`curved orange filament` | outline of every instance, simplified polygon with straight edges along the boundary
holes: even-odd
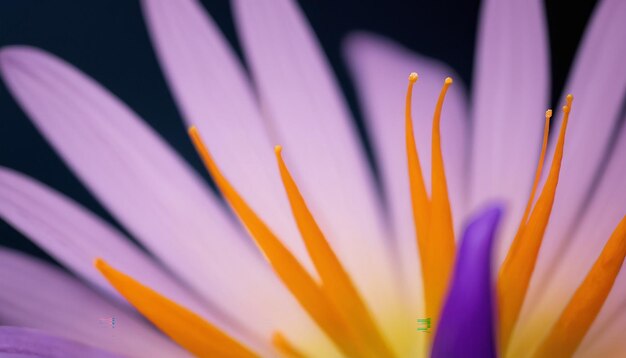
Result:
[[[288,341],[286,337],[279,332],[275,332],[272,338],[272,344],[277,350],[280,354],[286,358],[305,358],[306,356],[297,349],[292,343]]]
[[[541,152],[536,170],[532,188],[523,216],[519,224],[517,232],[512,244],[514,245],[518,243],[522,234],[532,207],[541,175],[546,152],[549,133],[550,120],[552,116],[552,110],[547,110],[545,114],[545,121]],[[513,326],[516,320],[506,315],[511,313],[509,312],[500,312],[500,347],[502,347],[503,351],[507,348]],[[499,305],[500,310],[504,309],[503,305]]]
[[[506,353],[511,333],[517,321],[535,265],[538,253],[551,212],[558,182],[565,141],[565,136],[573,99],[572,95],[567,95],[567,105],[563,107],[563,118],[557,144],[549,174],[543,189],[527,222],[516,236],[509,250],[500,270],[498,282],[498,297],[500,328],[501,336],[500,340],[501,344],[500,348],[503,355]]]
[[[336,345],[343,352],[349,356],[370,356],[362,341],[357,338],[353,329],[346,321],[340,310],[333,304],[326,293],[309,274],[290,251],[283,244],[254,212],[223,175],[214,161],[195,127],[189,128],[189,134],[196,149],[225,199],[247,229],[259,249],[263,254],[276,274],[308,314]]]
[[[104,260],[96,259],[94,265],[116,290],[144,316],[174,341],[195,355],[201,357],[235,357],[239,358],[258,357],[252,351],[219,329],[206,321],[191,311],[151,289],[107,264]]]
[[[574,294],[549,334],[540,346],[534,356],[538,358],[561,357],[572,357],[578,347],[597,316],[612,288],[626,256],[626,217],[624,217],[615,230],[605,245],[603,250],[582,283]]]
[[[375,357],[388,357],[393,355],[378,328],[373,318],[349,276],[341,264],[316,222],[289,171],[282,157],[282,150],[281,146],[276,146],[275,151],[281,177],[291,206],[292,212],[308,252],[322,281],[322,287],[329,297],[355,329],[360,340],[367,342],[368,348]]]
[[[433,273],[426,283],[427,313],[432,320],[436,330],[439,315],[446,293],[455,258],[455,242],[452,217],[447,187],[441,144],[440,128],[442,107],[448,89],[452,82],[452,78],[446,78],[437,102],[433,118],[432,135],[432,168],[431,172],[432,192],[430,211],[430,223],[427,250],[428,262],[430,266],[429,271]]]

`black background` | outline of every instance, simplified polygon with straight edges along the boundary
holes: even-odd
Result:
[[[77,0],[2,0],[0,4],[0,45],[25,44],[40,47],[67,60],[95,79],[119,97],[143,118],[202,173],[204,173],[182,126],[182,122],[164,81],[148,37],[138,1],[120,0],[81,1]],[[379,33],[395,40],[414,50],[449,63],[467,84],[471,86],[475,38],[480,0],[385,0],[301,0],[300,3],[318,36],[335,70],[359,125],[361,121],[354,92],[341,56],[340,46],[343,38],[352,31],[363,30]],[[36,130],[14,101],[4,85],[0,83],[0,165],[21,171],[64,193],[115,225],[113,220],[71,173]],[[545,3],[548,17],[551,53],[553,100],[560,93],[581,35],[595,4],[595,0],[569,1],[549,0]],[[237,43],[228,0],[204,0],[204,5],[238,51]],[[48,256],[4,222],[0,221],[0,245],[16,248],[44,258]]]

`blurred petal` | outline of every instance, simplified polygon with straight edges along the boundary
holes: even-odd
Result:
[[[181,277],[221,311],[245,324],[253,332],[264,336],[268,342],[275,329],[282,328],[290,334],[310,334],[316,329],[271,272],[266,264],[226,214],[222,206],[190,168],[164,143],[162,139],[128,108],[99,85],[63,61],[37,49],[25,47],[8,47],[0,52],[0,69],[11,91],[39,129],[55,148],[66,162],[111,213],[143,244],[176,274]],[[254,292],[255,300],[249,300],[250,292]]]
[[[273,156],[273,146],[277,143],[272,142],[251,89],[250,81],[228,43],[198,2],[194,0],[171,1],[167,0],[143,0],[143,7],[149,30],[166,77],[187,125],[196,125],[205,140],[211,153],[224,173],[252,207],[294,253],[313,275],[317,275],[308,256],[290,213]]]
[[[107,358],[119,357],[117,355],[73,341],[57,337],[35,330],[18,327],[0,327],[0,354],[3,357],[11,356],[20,357],[42,357],[55,358],[78,357]]]
[[[432,357],[496,357],[495,332],[495,298],[492,276],[492,250],[495,234],[501,215],[501,209],[497,207],[490,207],[474,218],[465,231],[460,247],[449,294],[442,312],[440,323],[435,322],[434,327],[436,334],[432,350]]]
[[[0,249],[0,314],[3,324],[32,327],[63,337],[96,347],[120,354],[132,356],[187,356],[184,351],[148,324],[138,315],[125,308],[121,308],[108,302],[73,278],[56,268],[11,250]],[[115,318],[115,327],[111,322],[111,318]]]
[[[224,327],[233,328],[233,322],[214,310],[208,310],[205,303],[200,301],[193,293],[179,283],[153,260],[140,250],[119,232],[71,200],[30,178],[6,168],[0,167],[0,218],[4,219],[67,267],[80,276],[125,303],[127,301],[119,295],[93,266],[92,261],[97,257],[108,260],[138,279],[165,294],[175,301],[214,322]],[[238,333],[243,333],[243,329],[231,329]]]
[[[618,0],[606,0],[598,3],[577,54],[565,93],[572,93],[576,97],[572,112],[561,172],[561,178],[554,205],[553,212],[546,234],[546,241],[540,255],[535,274],[540,278],[551,269],[552,265],[573,238],[571,231],[582,217],[592,213],[587,205],[589,191],[597,180],[602,177],[601,166],[606,160],[606,150],[611,137],[616,132],[616,125],[623,117],[622,108],[626,93],[626,67],[623,62],[626,57],[626,42],[623,37],[626,32],[626,2]],[[615,186],[614,191],[623,190],[623,178],[619,185]],[[618,157],[619,165],[623,166],[623,157]],[[531,291],[532,295],[540,293],[541,290]],[[592,237],[605,240],[608,236]],[[623,209],[616,214],[624,214]]]
[[[517,224],[522,216],[525,204],[531,189],[534,172],[540,152],[545,112],[549,97],[549,86],[548,37],[542,0],[518,0],[508,1],[488,0],[482,4],[475,62],[475,81],[472,100],[473,139],[471,187],[472,208],[483,205],[486,200],[504,200],[506,215],[502,223],[502,241],[498,243],[498,258],[503,259],[514,236]]]
[[[374,145],[376,158],[382,173],[383,184],[390,209],[398,252],[402,260],[405,288],[409,291],[414,312],[411,317],[420,317],[422,294],[421,275],[418,263],[416,240],[409,189],[406,152],[404,142],[397,140],[404,137],[404,104],[408,74],[416,70],[419,74],[419,79],[414,87],[413,102],[414,130],[426,185],[430,188],[432,119],[436,102],[445,76],[454,76],[453,70],[438,62],[415,54],[387,39],[364,33],[351,35],[345,44],[344,52],[355,80]],[[442,114],[442,146],[454,220],[458,225],[464,217],[464,213],[467,141],[467,113],[465,93],[462,83],[456,83],[450,88]]]
[[[392,248],[383,224],[382,208],[376,194],[373,179],[354,125],[329,65],[306,19],[293,0],[234,0],[233,7],[237,26],[247,60],[255,79],[264,112],[278,143],[283,145],[285,159],[290,165],[292,173],[324,234],[379,321],[389,324],[402,316],[397,305],[398,276],[391,258]]]

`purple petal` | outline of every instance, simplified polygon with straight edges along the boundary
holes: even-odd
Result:
[[[143,244],[174,272],[206,299],[214,303],[217,309],[245,324],[252,332],[264,336],[266,343],[279,324],[288,324],[289,332],[317,330],[272,272],[215,197],[185,162],[150,128],[127,107],[99,85],[62,60],[35,48],[21,47],[8,47],[0,51],[0,70],[10,90],[41,132],[78,176],[113,215]],[[250,292],[255,292],[255,300],[249,300]]]
[[[382,207],[377,199],[373,179],[351,117],[327,60],[302,12],[292,0],[234,0],[233,5],[237,27],[247,59],[255,80],[266,119],[276,135],[276,140],[283,145],[286,161],[310,206],[311,210],[338,256],[378,320],[392,323],[389,307],[393,308],[400,315],[397,303],[399,284],[397,266],[391,259],[392,247],[383,223]]]
[[[0,248],[0,315],[3,324],[36,328],[59,336],[123,355],[136,356],[186,356],[185,351],[157,331],[137,314],[106,300],[67,274],[54,267],[14,251]]]
[[[572,93],[575,97],[565,146],[560,178],[550,221],[545,236],[550,239],[545,241],[540,254],[535,273],[540,277],[549,271],[553,262],[559,259],[571,236],[570,230],[579,220],[579,215],[591,214],[591,208],[586,205],[587,196],[596,179],[600,169],[607,159],[605,151],[611,137],[617,129],[616,125],[623,117],[621,112],[626,91],[626,67],[624,63],[626,56],[626,42],[623,37],[626,32],[626,2],[619,0],[604,0],[597,5],[584,36],[569,78],[565,93]],[[624,177],[620,176],[608,185],[614,185],[615,194],[623,188]],[[624,166],[623,154],[614,158],[614,165]],[[532,297],[543,290],[532,287],[528,294]],[[624,206],[617,206],[623,208],[617,214],[624,215]],[[609,236],[601,236],[600,239],[605,239]]]
[[[54,336],[35,330],[18,327],[0,327],[0,354],[4,357],[8,356],[23,357],[31,357],[35,356],[40,357],[56,358],[77,357],[108,358],[120,357],[118,355],[85,345],[77,342]]]
[[[166,0],[144,0],[142,4],[149,31],[168,82],[187,125],[197,125],[213,157],[224,174],[251,206],[294,253],[313,275],[317,275],[292,218],[276,164],[273,147],[276,143],[272,141],[251,89],[250,80],[230,47],[219,30],[197,1],[189,0],[172,1]]]
[[[498,258],[503,259],[514,236],[516,228],[528,199],[541,146],[542,134],[549,97],[549,83],[548,38],[542,0],[515,0],[509,1],[489,0],[482,3],[477,43],[472,104],[473,138],[471,188],[472,208],[481,207],[487,200],[501,200],[506,206],[506,215],[502,223],[503,240],[499,243]]]
[[[491,207],[484,211],[471,221],[464,233],[460,248],[458,252],[450,290],[443,308],[439,325],[435,322],[436,334],[432,351],[432,357],[496,357],[495,334],[495,307],[492,274],[492,251],[495,234],[502,212],[499,207]]]
[[[403,139],[405,131],[404,108],[408,74],[413,71],[419,72],[419,79],[414,89],[413,102],[413,115],[416,140],[426,184],[430,188],[431,132],[434,108],[445,77],[454,75],[454,71],[439,62],[415,54],[388,39],[365,33],[358,33],[349,37],[344,46],[344,51],[359,93],[364,112],[373,142],[391,214],[397,248],[401,257],[406,288],[409,292],[415,313],[411,317],[422,315],[421,275],[418,260],[409,188],[406,152]],[[453,214],[456,223],[460,223],[465,216],[464,209],[466,168],[465,163],[468,142],[466,97],[463,84],[455,80],[444,105],[442,127],[442,143]]]

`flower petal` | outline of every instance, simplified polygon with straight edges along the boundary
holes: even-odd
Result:
[[[0,167],[0,217],[12,225],[49,253],[56,259],[81,277],[125,303],[125,299],[119,295],[91,264],[96,257],[104,258],[182,305],[212,321],[237,333],[246,332],[222,313],[207,309],[207,304],[198,299],[189,289],[184,287],[119,232],[71,200],[30,178],[7,168]]]
[[[151,36],[164,72],[187,125],[195,125],[206,140],[207,145],[216,161],[225,174],[255,210],[309,270],[316,277],[315,272],[290,214],[289,207],[283,191],[273,155],[273,145],[251,89],[250,81],[237,58],[219,30],[197,1],[183,0],[174,2],[166,0],[144,0],[142,4],[148,27]]]
[[[465,230],[460,247],[450,290],[442,312],[440,324],[435,323],[436,336],[433,344],[432,357],[496,357],[495,330],[495,311],[494,292],[492,276],[492,251],[495,234],[501,215],[501,209],[497,207],[490,207],[474,218]]]
[[[503,241],[499,243],[499,258],[503,259],[514,236],[517,223],[522,216],[527,199],[530,192],[537,160],[541,147],[544,114],[549,98],[549,85],[548,38],[542,1],[536,0],[522,0],[508,1],[488,0],[482,6],[477,44],[477,54],[474,75],[476,79],[473,89],[473,139],[471,187],[472,207],[481,206],[487,200],[505,200],[506,216],[502,223]]]
[[[32,327],[63,337],[116,353],[131,356],[187,356],[183,350],[154,329],[136,314],[125,308],[112,304],[65,273],[54,267],[11,250],[0,249],[0,314],[3,324]],[[114,326],[111,319],[115,320]]]
[[[573,237],[571,230],[581,218],[591,212],[586,207],[589,194],[597,180],[602,178],[608,145],[616,130],[616,125],[623,117],[622,108],[626,92],[626,68],[623,61],[626,57],[626,42],[622,39],[626,30],[626,2],[618,0],[605,0],[598,4],[588,27],[577,55],[566,89],[566,93],[572,93],[576,98],[572,113],[561,173],[561,178],[555,200],[552,216],[546,234],[547,241],[542,249],[535,273],[540,277],[550,270],[553,263]],[[608,235],[599,237],[604,240]],[[623,181],[617,187],[623,187]],[[616,214],[624,214],[623,210]]]
[[[36,356],[52,358],[79,357],[106,358],[113,358],[118,356],[114,354],[73,341],[57,337],[35,330],[18,327],[0,327],[0,354],[4,357],[10,356],[21,357],[31,357]]]
[[[379,321],[391,323],[400,316],[396,302],[399,284],[397,272],[391,256],[392,249],[383,222],[382,208],[377,199],[373,179],[351,118],[328,63],[303,14],[292,0],[234,0],[233,7],[237,26],[246,57],[255,79],[264,112],[279,144],[283,145],[285,158],[314,216],[337,255]],[[389,313],[390,307],[397,312]]]
[[[8,47],[0,51],[0,70],[11,91],[39,129],[66,162],[110,212],[143,244],[175,273],[215,305],[216,309],[245,324],[252,332],[262,335],[268,343],[277,328],[290,335],[289,339],[298,343],[292,336],[320,334],[271,271],[215,197],[180,157],[167,146],[162,139],[128,108],[99,85],[63,61],[37,49],[25,47]],[[249,299],[250,292],[254,292],[255,301]]]

